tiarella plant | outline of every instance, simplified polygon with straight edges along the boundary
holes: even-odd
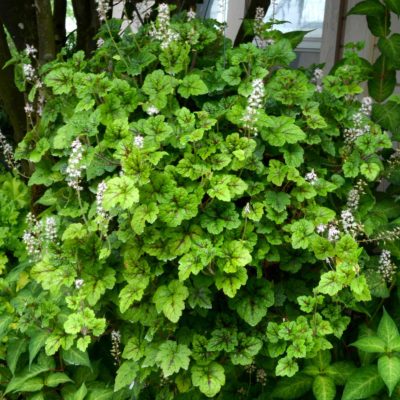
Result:
[[[14,258],[4,262],[7,273],[2,282],[3,311],[0,320],[0,333],[4,347],[0,386],[9,399],[231,399],[314,398],[321,400],[340,398],[351,400],[385,396],[384,382],[393,398],[397,395],[398,372],[387,373],[385,365],[398,368],[393,323],[385,313],[373,342],[379,359],[348,352],[350,343],[365,352],[370,343],[361,336],[355,343],[354,330],[363,322],[373,326],[382,311],[383,301],[391,295],[391,306],[396,307],[396,253],[392,250],[400,232],[396,224],[400,209],[394,197],[377,195],[376,188],[386,173],[393,147],[390,135],[370,119],[372,99],[362,95],[361,83],[368,78],[369,68],[349,47],[342,63],[324,78],[321,68],[299,70],[288,67],[295,58],[293,49],[305,33],[283,34],[257,19],[253,28],[259,40],[232,48],[214,21],[202,21],[184,13],[171,17],[167,5],[160,5],[158,19],[135,34],[120,31],[120,21],[106,21],[99,37],[99,48],[88,61],[80,51],[64,62],[62,53],[57,61],[44,65],[28,98],[43,112],[31,120],[32,128],[16,151],[16,158],[35,165],[28,184],[42,190],[23,232],[13,231],[16,244]],[[360,330],[374,338],[369,326]],[[27,246],[24,254],[16,236]],[[393,338],[385,338],[389,324]]]

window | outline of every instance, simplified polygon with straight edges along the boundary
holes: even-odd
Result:
[[[296,50],[298,57],[294,66],[307,66],[311,64],[320,62],[320,53],[323,33],[323,29],[325,10],[325,0],[277,0],[275,6],[270,6],[264,20],[269,22],[275,12],[275,19],[282,21],[288,21],[287,23],[278,25],[278,29],[284,32],[296,30],[311,30],[305,37],[303,41]]]

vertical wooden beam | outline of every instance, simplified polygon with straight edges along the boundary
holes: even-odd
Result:
[[[341,54],[341,46],[343,41],[344,29],[344,21],[346,10],[346,0],[336,0],[335,2],[328,0],[326,0],[321,44],[320,57],[320,62],[325,64],[325,71],[328,72],[338,60]]]

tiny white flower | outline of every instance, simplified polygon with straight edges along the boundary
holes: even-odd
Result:
[[[36,48],[32,45],[27,44],[25,50],[28,56],[33,56],[34,58],[37,52],[38,52]]]
[[[330,224],[328,228],[328,240],[332,242],[338,240],[340,236],[340,231],[334,224]]]
[[[313,168],[312,170],[305,175],[305,180],[306,180],[312,185],[313,185],[317,182],[318,178],[317,174],[315,172]]]
[[[321,234],[325,232],[327,228],[328,227],[324,224],[319,224],[316,228],[316,232],[319,234]]]
[[[395,273],[396,273],[397,267],[392,261],[391,258],[391,252],[388,250],[383,250],[379,258],[378,270],[382,276],[387,282],[391,282]]]
[[[191,8],[187,13],[187,20],[190,21],[191,21],[196,18],[196,12]]]
[[[143,136],[139,135],[136,135],[134,139],[134,143],[137,148],[143,148],[144,143],[144,139]]]
[[[84,284],[84,280],[82,279],[76,279],[74,283],[75,284],[75,288],[79,290]]]
[[[159,110],[153,105],[152,105],[148,107],[146,113],[147,111],[147,114],[151,116],[155,115],[159,113]]]
[[[68,161],[68,165],[66,170],[67,178],[66,178],[68,185],[78,191],[84,189],[80,185],[81,178],[82,172],[86,167],[82,164],[83,154],[83,147],[81,143],[78,138],[72,142],[71,147],[72,151]]]
[[[248,104],[244,115],[242,119],[244,123],[244,127],[255,133],[257,132],[255,125],[257,118],[257,114],[259,110],[263,108],[263,100],[265,92],[264,89],[264,84],[262,79],[255,79],[252,83],[252,92],[248,99]]]

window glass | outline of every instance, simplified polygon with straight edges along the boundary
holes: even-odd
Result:
[[[275,10],[275,19],[285,21],[289,22],[278,26],[278,29],[284,32],[296,30],[314,30],[306,35],[307,38],[322,38],[322,31],[325,6],[325,0],[277,0],[275,6],[276,7],[270,6],[266,15],[265,20],[267,23],[273,16],[274,8]]]
[[[203,16],[214,19],[222,23],[227,21],[228,12],[229,0],[205,0],[202,5],[198,5],[197,8],[198,13]]]

